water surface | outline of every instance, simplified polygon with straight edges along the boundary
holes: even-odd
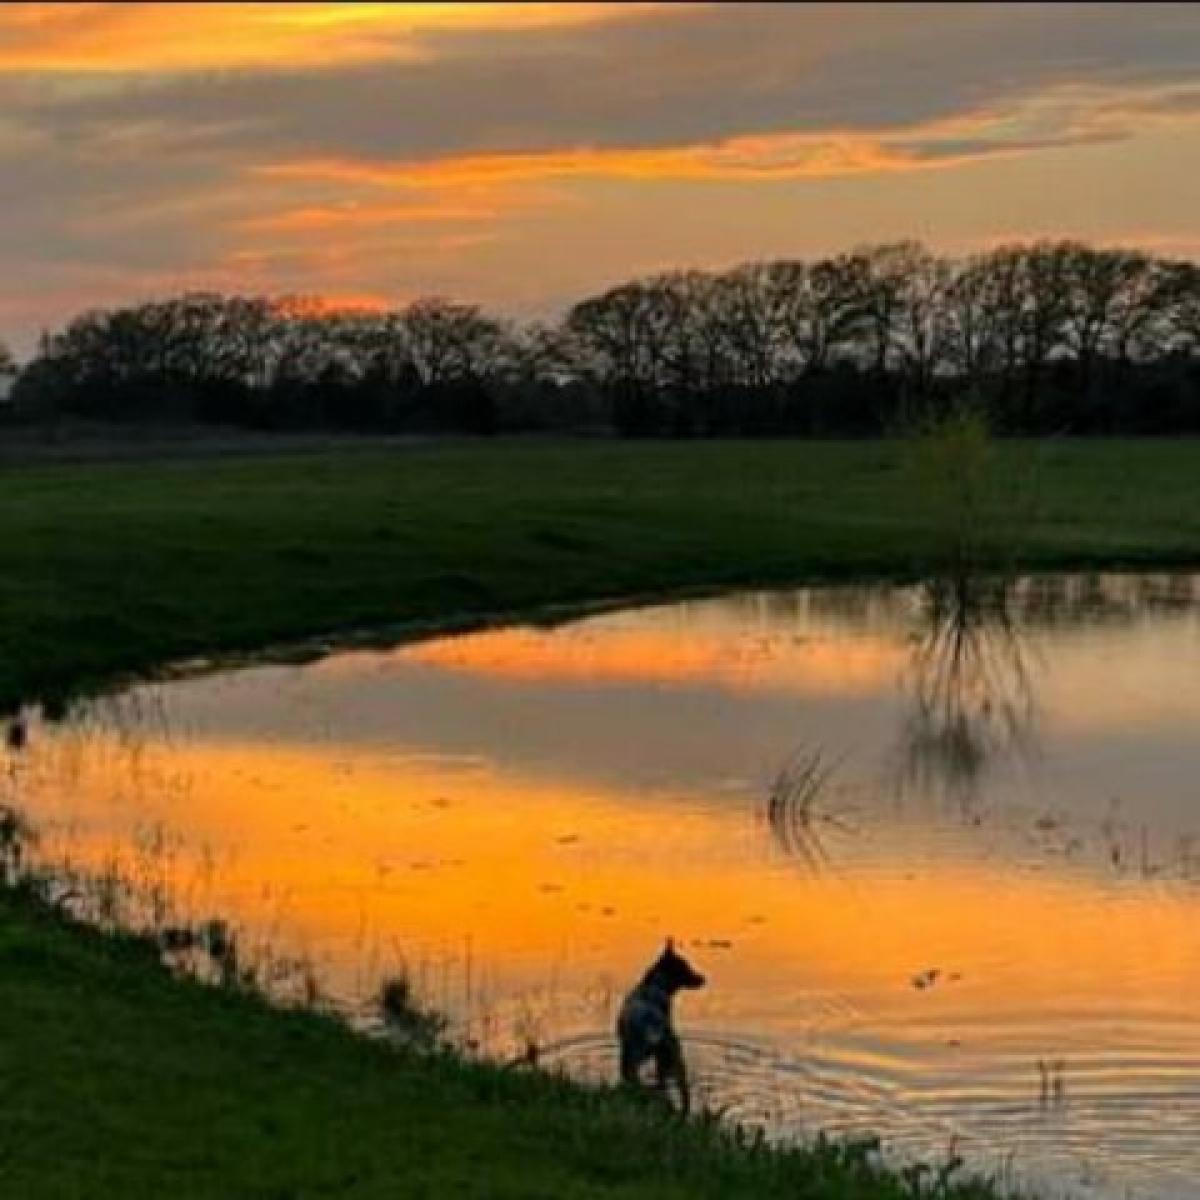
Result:
[[[670,933],[712,983],[681,1000],[678,1018],[703,1099],[778,1133],[878,1133],[895,1153],[938,1159],[955,1150],[974,1164],[1084,1195],[1173,1197],[1200,1195],[1200,743],[1200,580],[1185,575],[1021,580],[1001,597],[919,587],[818,589],[750,594],[624,611],[553,628],[513,628],[139,687],[58,725],[34,722],[27,747],[8,751],[7,794],[40,833],[36,854],[113,880],[112,913],[160,922],[226,916],[282,989],[301,972],[355,1020],[371,1023],[381,978],[404,970],[479,1050],[503,1056],[530,1039],[577,1074],[612,1077],[614,1007]],[[827,782],[802,803],[768,802],[781,769],[820,761]]]

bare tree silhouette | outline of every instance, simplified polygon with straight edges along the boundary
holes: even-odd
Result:
[[[128,307],[85,312],[45,339],[14,390],[18,409],[127,420],[174,419],[232,422],[263,428],[510,428],[606,424],[624,434],[876,434],[971,387],[1002,431],[1149,432],[1200,429],[1200,270],[1196,264],[1062,240],[1007,245],[963,260],[939,257],[912,240],[865,247],[814,261],[787,259],[746,263],[721,272],[673,271],[625,282],[575,303],[557,328],[508,322],[469,304],[428,297],[393,311],[337,311],[312,298],[190,294]],[[0,353],[0,375],[12,366]]]

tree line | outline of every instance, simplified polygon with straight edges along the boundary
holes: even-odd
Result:
[[[1154,433],[1200,431],[1200,268],[1196,263],[1063,240],[1007,245],[963,259],[936,256],[914,241],[876,245],[813,261],[788,259],[746,263],[725,271],[679,271],[633,280],[577,302],[557,325],[506,321],[475,306],[429,297],[392,312],[329,311],[315,301],[193,293],[135,306],[86,312],[44,338],[16,379],[11,408],[17,419],[60,414],[111,420],[189,420],[267,429],[428,430],[601,430],[636,436],[791,435],[875,436],[970,391],[999,431],[1016,433]]]

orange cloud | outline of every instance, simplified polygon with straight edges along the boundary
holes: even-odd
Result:
[[[897,134],[838,132],[814,134],[770,134],[739,136],[712,143],[646,148],[592,148],[471,155],[387,163],[338,158],[318,158],[253,167],[254,172],[273,179],[300,179],[394,188],[443,189],[466,186],[505,185],[557,179],[600,178],[635,181],[742,182],[823,178],[948,167],[1015,150],[1001,141],[966,149],[954,149],[944,125]],[[952,148],[940,153],[939,140]]]
[[[280,300],[275,306],[280,312],[292,317],[317,317],[377,313],[384,312],[396,307],[396,301],[378,293],[364,292],[328,293],[290,297]]]
[[[603,178],[623,180],[728,181],[817,178],[944,165],[946,160],[924,161],[903,149],[889,147],[873,137],[858,135],[798,135],[784,134],[731,138],[717,143],[655,148],[593,148],[458,156],[425,161],[377,163],[341,158],[323,158],[271,164],[254,169],[260,174],[274,179],[304,179],[393,188],[438,189],[472,185],[509,184],[569,178]]]
[[[85,72],[165,72],[187,70],[317,67],[376,60],[429,58],[428,34],[517,31],[589,24],[626,18],[662,5],[606,3],[302,3],[62,4],[32,3],[0,5],[0,71]]]
[[[350,185],[423,190],[526,185],[538,181],[597,179],[632,181],[713,182],[786,181],[939,169],[1055,146],[1121,139],[1151,120],[1173,126],[1200,120],[1200,103],[1192,105],[1190,89],[1105,89],[1065,86],[1025,97],[1006,108],[983,108],[939,120],[893,128],[867,130],[835,129],[813,132],[747,133],[715,141],[661,146],[586,146],[385,161],[322,156],[252,167],[254,173],[272,179],[312,180]]]
[[[351,201],[333,205],[317,205],[290,209],[282,212],[246,220],[241,227],[247,230],[280,233],[427,223],[479,222],[493,218],[498,214],[495,208],[457,204],[438,205],[364,204]]]

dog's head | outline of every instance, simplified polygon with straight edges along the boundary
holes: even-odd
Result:
[[[669,992],[673,993],[682,989],[697,989],[705,985],[706,979],[689,964],[685,958],[676,951],[673,939],[668,938],[664,949],[651,971],[657,982]]]

